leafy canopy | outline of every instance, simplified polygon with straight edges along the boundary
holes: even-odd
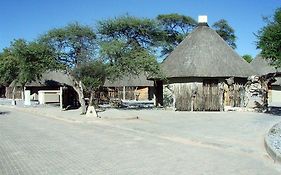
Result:
[[[281,67],[281,8],[277,8],[279,9],[276,9],[274,14],[272,18],[265,18],[265,20],[267,24],[259,31],[258,30],[257,39],[258,39],[257,44],[257,48],[261,50],[261,54],[263,58],[270,60],[271,64],[277,67]]]
[[[103,62],[95,60],[93,60],[86,63],[81,64],[80,66],[74,69],[74,76],[78,79],[82,81],[82,82],[85,86],[87,91],[91,92],[95,90],[101,86],[104,82],[107,75],[106,69],[106,65]]]
[[[164,14],[158,15],[156,19],[157,21],[164,33],[164,37],[162,43],[162,55],[165,55],[171,52],[186,36],[189,33],[197,26],[197,22],[191,17],[174,13],[170,14]]]
[[[157,62],[155,56],[149,53],[146,49],[139,47],[128,47],[127,43],[116,40],[112,40],[114,41],[103,43],[101,46],[101,55],[106,62],[108,63],[107,66],[108,75],[110,79],[115,79],[124,76],[132,74],[133,75],[137,75],[146,71],[147,75],[158,74],[160,70]]]
[[[0,85],[9,86],[12,81],[17,77],[19,70],[17,67],[19,63],[18,62],[17,58],[13,55],[12,50],[9,48],[5,48],[1,54],[0,55]]]
[[[120,17],[98,22],[98,33],[100,37],[100,55],[105,63],[109,63],[107,68],[109,75],[109,77],[113,79],[128,75],[129,74],[138,74],[142,72],[147,72],[153,74],[159,72],[159,66],[156,60],[155,50],[157,47],[162,36],[162,32],[154,21],[149,19],[143,18],[138,18],[126,15]]]
[[[61,28],[56,28],[49,31],[45,34],[40,37],[39,40],[42,43],[49,45],[53,49],[56,54],[56,58],[58,62],[63,63],[66,67],[72,68],[78,66],[84,62],[89,61],[93,56],[95,52],[96,44],[96,35],[93,30],[93,29],[87,26],[84,26],[78,23],[73,23]]]
[[[41,77],[41,76],[46,70],[54,68],[56,64],[54,60],[54,54],[52,50],[48,46],[34,42],[29,43],[22,39],[14,41],[9,48],[4,49],[4,51],[1,55],[0,64],[1,83],[10,84],[14,79],[18,83],[23,86],[27,83],[35,80]]]
[[[125,42],[132,47],[140,47],[148,49],[150,49],[157,46],[159,40],[162,36],[162,35],[161,31],[157,25],[153,20],[145,18],[139,18],[127,15],[115,18],[101,21],[98,22],[97,29],[102,41],[121,40]]]

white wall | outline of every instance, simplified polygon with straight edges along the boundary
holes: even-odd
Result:
[[[281,87],[279,86],[280,87],[276,86],[274,86],[273,85],[272,90],[269,91],[269,105],[276,106],[281,106]]]

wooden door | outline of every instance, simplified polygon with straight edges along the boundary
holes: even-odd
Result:
[[[218,80],[204,80],[203,83],[203,94],[204,102],[203,100],[204,106],[204,110],[207,111],[219,111],[220,109],[219,95]]]

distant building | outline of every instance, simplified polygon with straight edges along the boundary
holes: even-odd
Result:
[[[128,75],[113,81],[107,80],[105,82],[103,87],[107,88],[108,97],[112,99],[113,98],[117,98],[121,100],[141,100],[139,101],[146,100],[152,100],[154,92],[153,81],[151,81],[147,80],[147,77],[143,74],[139,74],[141,75]]]
[[[30,90],[31,100],[40,102],[38,103],[40,104],[53,103],[59,103],[62,108],[71,107],[79,107],[80,105],[78,101],[78,96],[76,92],[73,88],[72,85],[74,84],[73,79],[71,76],[62,71],[46,71],[42,76],[40,80],[34,81],[30,83],[27,83],[25,87],[24,88],[25,91]],[[22,99],[24,93],[23,88],[17,85],[16,87],[15,96],[16,99]],[[15,81],[7,88],[6,97],[11,99],[13,98],[12,93]]]

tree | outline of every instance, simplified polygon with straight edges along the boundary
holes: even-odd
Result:
[[[280,67],[281,65],[281,8],[277,8],[272,18],[263,18],[266,22],[266,26],[265,26],[259,30],[257,35],[256,35],[258,40],[257,43],[257,48],[261,50],[261,54],[263,58],[268,59],[273,66]]]
[[[14,80],[13,87],[13,94],[16,86],[19,85],[23,88],[29,82],[39,79],[46,70],[53,68],[56,64],[54,60],[54,54],[52,50],[48,46],[40,44],[36,42],[31,42],[29,43],[22,39],[18,39],[13,42],[9,48],[6,48],[1,56],[0,63],[0,72],[1,76],[0,81],[6,84],[10,83]],[[13,96],[14,98],[14,93]]]
[[[15,77],[17,77],[19,69],[17,68],[18,64],[18,60],[16,58],[13,54],[10,48],[5,48],[1,54],[0,55],[0,84],[5,86],[9,86],[11,84]]]
[[[100,52],[102,57],[105,62],[109,62],[108,63],[109,78],[117,78],[127,74],[138,74],[141,72],[149,72],[154,74],[159,72],[159,68],[154,51],[159,46],[159,42],[163,36],[163,32],[159,28],[156,23],[152,20],[144,18],[138,18],[126,15],[120,17],[99,22],[97,29],[101,40],[100,45]]]
[[[187,35],[189,33],[197,26],[197,22],[191,17],[174,13],[170,14],[162,14],[157,16],[157,21],[160,26],[160,27],[164,32],[164,37],[162,49],[162,55],[165,55],[171,52]]]
[[[66,27],[54,29],[51,30],[44,35],[39,38],[40,43],[46,44],[50,46],[56,54],[56,58],[57,62],[61,63],[66,67],[60,67],[66,71],[75,77],[73,74],[73,70],[80,67],[80,65],[90,60],[95,56],[96,40],[96,35],[93,29],[87,26],[80,25],[79,23],[74,23],[66,26]],[[82,82],[78,79],[74,79],[73,86],[79,97],[79,101],[81,105],[82,114],[86,114],[86,107],[84,97]]]
[[[89,106],[93,106],[93,102],[95,91],[99,89],[104,83],[106,76],[107,78],[106,65],[102,61],[98,60],[92,60],[92,61],[85,63],[81,64],[81,66],[75,69],[74,70],[74,75],[75,75],[77,79],[81,80],[84,85],[86,89],[85,89],[90,95]]]
[[[249,63],[253,60],[253,57],[251,55],[247,54],[246,54],[242,56],[243,59]]]
[[[235,41],[236,43],[236,37],[234,32],[235,32],[234,30],[228,23],[225,19],[222,19],[218,21],[213,24],[212,26],[217,33],[226,41],[228,45],[234,49],[236,49],[236,46],[237,48]]]

